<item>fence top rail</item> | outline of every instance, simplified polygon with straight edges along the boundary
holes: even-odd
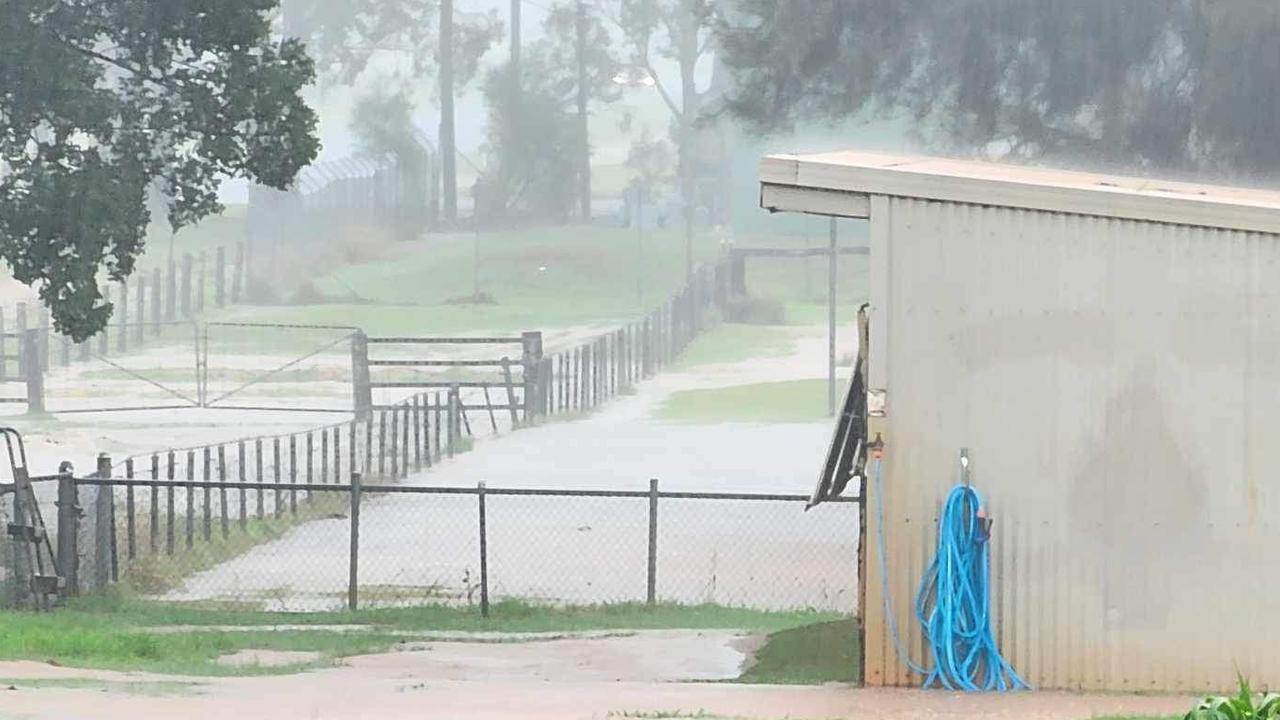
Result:
[[[367,341],[371,344],[523,344],[523,337],[369,337]]]
[[[738,257],[758,257],[797,258],[827,256],[832,252],[829,248],[787,248],[765,247],[735,247],[730,250],[731,255]],[[868,255],[871,249],[866,246],[843,246],[836,249],[837,254],[844,255]]]
[[[793,494],[699,492],[677,492],[638,490],[600,490],[576,489],[521,488],[385,485],[361,485],[362,494],[478,495],[482,493],[487,496],[609,498],[644,499],[648,498],[702,500],[799,502],[809,502],[809,495]],[[355,486],[348,484],[329,484],[274,482],[234,482],[132,478],[105,478],[87,477],[75,479],[77,484],[93,486],[200,488],[236,490],[279,490],[325,492],[350,492]],[[842,497],[829,500],[834,503],[857,503],[862,499],[856,496]]]
[[[362,329],[356,326],[309,324],[291,324],[256,322],[245,322],[222,321],[205,323],[206,327],[229,327],[271,329],[299,329],[344,331],[353,333],[358,332]]]
[[[401,360],[387,359],[372,359],[367,363],[372,367],[477,367],[500,368],[509,366],[514,370],[521,370],[524,366],[517,360],[444,360],[410,359]]]
[[[519,388],[523,387],[523,381],[515,380],[508,381],[504,379],[496,378],[492,380],[453,381],[433,381],[429,380],[413,381],[374,381],[369,383],[369,387],[374,388],[390,389],[435,388],[441,389],[452,388],[465,388],[470,389],[492,387],[506,387]]]

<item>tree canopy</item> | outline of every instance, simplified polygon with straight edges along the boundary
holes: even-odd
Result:
[[[170,223],[176,230],[220,210],[217,191],[224,178],[243,177],[283,190],[317,153],[316,117],[299,96],[301,88],[313,79],[313,65],[300,42],[274,38],[269,20],[278,0],[114,0],[110,3],[75,0],[6,0],[0,7],[0,253],[18,280],[36,286],[58,329],[79,342],[104,327],[113,309],[97,291],[100,270],[116,281],[128,277],[142,248],[148,220],[147,194],[154,187],[164,197]]]
[[[840,118],[871,108],[911,112],[930,139],[958,150],[1024,157],[1054,157],[1082,163],[1180,172],[1207,171],[1238,176],[1267,176],[1280,170],[1280,144],[1273,139],[1280,126],[1280,56],[1274,44],[1280,30],[1280,6],[1265,0],[1172,0],[1153,4],[1100,0],[729,0],[719,32],[727,63],[735,72],[735,87],[726,104],[730,111],[760,130],[784,129],[800,117]]]
[[[283,0],[283,11],[286,34],[304,39],[322,74],[348,84],[354,82],[378,52],[398,52],[408,54],[416,75],[429,75],[438,67],[440,47],[439,36],[440,0]],[[460,89],[476,76],[481,57],[500,39],[503,27],[495,12],[455,12],[453,47],[455,82]]]

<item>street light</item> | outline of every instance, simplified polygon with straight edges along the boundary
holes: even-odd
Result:
[[[643,251],[644,235],[644,205],[647,195],[643,182],[635,184],[633,219],[637,229],[636,292],[638,305],[642,307],[644,302],[643,269],[644,255]],[[618,86],[628,88],[650,88],[656,86],[656,80],[646,68],[634,65],[627,65],[619,68],[611,78],[612,83]]]
[[[656,85],[656,80],[646,68],[632,65],[633,66],[621,66],[611,79],[613,84],[625,87],[652,87]]]

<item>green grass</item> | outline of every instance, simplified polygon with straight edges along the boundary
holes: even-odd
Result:
[[[775,357],[787,355],[794,347],[793,333],[786,328],[756,325],[722,323],[703,333],[693,340],[675,364],[675,369],[684,370],[703,365],[739,362],[758,357]]]
[[[364,264],[344,267],[316,280],[319,291],[338,297],[352,294],[368,302],[400,308],[399,313],[357,304],[280,309],[290,320],[322,317],[360,326],[377,333],[408,329],[448,332],[463,329],[528,329],[631,317],[658,305],[685,283],[684,241],[677,231],[649,232],[644,239],[642,273],[637,271],[637,236],[631,230],[594,226],[571,226],[484,233],[477,240],[468,236],[434,237],[401,246],[395,256]],[[478,246],[479,290],[493,296],[495,305],[443,305],[447,300],[473,295]],[[701,236],[697,241],[697,257],[707,260],[717,252],[713,239]]]
[[[796,612],[774,613],[710,606],[661,606],[650,608],[640,604],[584,607],[542,607],[513,602],[496,603],[488,620],[472,608],[435,606],[370,610],[351,613],[316,613],[294,614],[205,609],[139,601],[117,594],[110,597],[83,598],[52,614],[0,612],[0,659],[55,662],[63,666],[147,671],[172,674],[215,675],[276,674],[329,665],[346,656],[385,651],[414,631],[567,632],[598,630],[685,629],[738,629],[767,633],[839,618],[831,613]],[[316,662],[283,667],[226,667],[213,662],[220,656],[246,649],[320,652]],[[363,629],[345,632],[299,629],[273,630],[266,626],[283,625],[358,625]],[[170,625],[196,626],[182,633],[158,633],[150,629]],[[228,632],[218,626],[262,626],[261,630]]]
[[[732,422],[773,424],[819,422],[827,420],[828,390],[826,380],[798,380],[792,381],[740,385],[721,388],[683,391],[671,394],[658,410],[657,418],[670,422],[696,424],[708,424]]]
[[[818,684],[830,682],[861,683],[861,674],[858,626],[855,620],[845,619],[808,625],[784,630],[771,634],[756,655],[755,661],[737,681],[741,683],[764,684]]]
[[[727,628],[767,632],[838,619],[840,614],[809,611],[771,612],[711,605],[684,605],[662,604],[652,607],[639,603],[581,606],[543,606],[508,600],[492,604],[490,619],[482,618],[476,608],[439,605],[372,609],[347,612],[280,613],[140,600],[119,592],[108,596],[79,598],[56,615],[87,621],[106,619],[126,627],[198,626],[357,625],[404,631],[570,632],[596,630],[699,629]]]

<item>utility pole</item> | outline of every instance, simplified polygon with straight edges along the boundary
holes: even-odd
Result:
[[[444,217],[445,225],[453,226],[457,220],[456,136],[455,132],[454,93],[453,0],[441,0],[439,79],[441,101],[440,146],[442,169]]]
[[[575,24],[576,36],[577,84],[577,100],[580,164],[579,168],[581,197],[580,202],[582,221],[589,223],[592,217],[591,200],[591,182],[590,149],[588,133],[588,111],[589,95],[587,61],[587,7],[586,0],[577,0]]]

